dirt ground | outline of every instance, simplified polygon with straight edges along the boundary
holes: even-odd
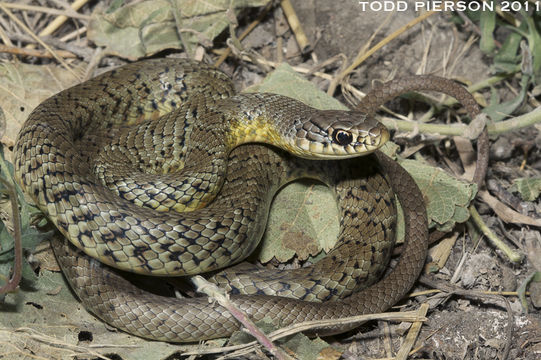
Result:
[[[449,14],[438,14],[384,47],[356,70],[351,82],[364,91],[368,91],[373,80],[381,80],[389,77],[421,73],[441,75],[474,83],[488,76],[490,72],[490,63],[475,43],[462,54],[458,49],[464,47],[471,33],[463,28],[458,31],[450,21]],[[497,359],[507,341],[508,319],[501,301],[454,295],[432,307],[417,343],[423,349],[412,358],[446,359]],[[368,40],[389,14],[384,12],[361,12],[356,2],[341,1],[335,2],[312,0],[294,3],[309,37],[319,37],[314,50],[319,59],[327,59],[341,52],[351,59]],[[466,258],[456,284],[469,290],[513,291],[533,269],[530,256],[519,264],[512,264],[484,239],[476,246],[462,229],[457,229],[458,240],[445,266],[435,276],[448,281],[457,269],[462,257]],[[541,160],[539,156],[539,130],[534,127],[492,138],[491,153],[492,157],[487,178],[491,190],[498,187],[507,189],[525,156],[533,174],[539,175]],[[508,358],[527,359],[539,359],[539,345],[534,344],[539,334],[541,324],[539,314],[534,306],[529,314],[524,314],[517,298],[509,298],[513,316],[512,350]],[[485,220],[500,236],[509,239],[521,249],[529,238],[539,240],[538,229],[506,224],[495,218],[491,208],[479,201],[478,206]],[[354,335],[346,341],[352,345],[350,359],[367,357],[374,358],[383,357],[385,346],[381,326],[360,335]],[[377,42],[417,16],[412,10],[393,15],[391,20],[372,41]],[[401,342],[401,326],[391,325],[392,341],[395,345]],[[517,146],[517,138],[521,138],[534,145],[526,155]],[[513,144],[503,157],[496,154],[509,144]],[[531,204],[534,214],[538,214],[539,203]],[[512,96],[503,92],[501,96]]]
[[[522,255],[522,261],[514,263],[483,236],[478,239],[470,225],[457,225],[446,237],[451,242],[448,259],[435,267],[427,266],[422,279],[412,291],[416,295],[402,302],[400,307],[416,309],[422,303],[429,304],[427,319],[415,341],[410,359],[502,359],[506,346],[510,346],[509,359],[541,359],[541,318],[538,310],[541,305],[538,285],[532,282],[528,289],[532,294],[526,297],[529,312],[525,313],[515,292],[533,272],[540,270],[541,240],[539,228],[503,220],[494,212],[494,206],[478,198],[474,203],[484,222],[512,248]],[[245,49],[252,49],[269,61],[285,61],[292,65],[305,65],[310,68],[329,59],[335,59],[323,70],[332,75],[338,73],[344,63],[349,64],[367,43],[373,45],[420,15],[411,8],[404,12],[362,11],[357,1],[343,0],[291,0],[314,51],[302,55],[279,6],[270,11],[242,43]],[[423,74],[441,75],[473,85],[491,76],[491,58],[481,52],[475,27],[471,25],[456,25],[454,15],[448,12],[435,14],[387,44],[355,69],[349,81],[351,85],[364,92],[370,91],[374,81],[384,81],[404,75]],[[539,220],[540,200],[524,201],[509,188],[517,177],[541,177],[541,127],[537,125],[491,137],[491,158],[486,182],[488,191],[501,201],[521,210],[522,214]],[[391,359],[405,340],[410,323],[371,322],[349,333],[325,339],[337,351],[331,355],[320,355],[320,359]],[[432,165],[437,165],[452,174],[463,171],[453,139],[397,132],[394,139],[407,154],[414,154],[413,148],[420,143],[424,145],[417,150]],[[13,339],[4,333],[10,329],[31,327],[33,320],[44,316],[39,308],[43,299],[24,291],[8,301],[0,311],[16,312],[21,310],[15,303],[24,301],[24,321],[1,323],[0,339],[6,336],[0,358],[31,358],[23,351],[18,353],[5,344]],[[69,321],[69,334],[63,339],[84,346],[93,344],[81,338],[82,330],[93,333],[96,344],[106,339],[110,330],[94,323],[72,296],[71,300],[57,300],[62,307],[69,301],[74,309],[62,312]],[[220,67],[232,75],[239,89],[257,83],[266,76],[258,67],[244,63],[233,55]],[[402,99],[388,105],[397,113],[416,119],[426,112],[427,106]],[[496,91],[503,101],[513,99],[520,88],[518,77],[512,77],[497,84]],[[174,345],[165,345],[153,354],[151,346],[147,358],[172,359],[183,358]],[[261,9],[254,9],[239,14],[240,31],[256,17]],[[59,286],[70,295],[62,281],[44,274],[47,292]],[[99,352],[113,359],[132,359],[113,347]],[[423,291],[446,286],[439,284],[451,285],[461,290],[443,295]],[[329,80],[314,77],[310,80],[326,92]],[[111,55],[101,60],[102,67],[123,62]],[[495,32],[495,39],[502,42],[508,32],[503,26]],[[487,102],[491,99],[491,88],[484,88],[477,93]],[[518,115],[532,111],[532,104],[526,103],[513,114]],[[213,48],[223,48],[226,36],[216,38]],[[348,97],[339,88],[334,95],[344,103]],[[427,263],[439,258],[434,245]],[[90,3],[79,12],[89,14],[96,4]],[[95,49],[95,44],[82,40],[79,46]],[[264,358],[262,352],[243,356],[254,359]],[[31,354],[41,358],[34,345],[22,349],[32,349]],[[76,358],[97,358],[93,352]],[[46,333],[47,325],[40,324],[40,332]],[[145,346],[131,339],[130,346]],[[63,31],[67,33],[74,25],[69,23]],[[80,315],[83,325],[73,324]],[[26,60],[38,64],[48,60]],[[212,359],[212,355],[191,358]],[[2,59],[10,62],[10,56],[2,55]],[[494,294],[498,292],[510,292],[504,296]],[[437,122],[447,121],[442,114]],[[276,49],[281,43],[282,51]]]

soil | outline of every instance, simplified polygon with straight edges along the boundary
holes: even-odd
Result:
[[[514,264],[484,237],[471,236],[466,226],[458,226],[451,234],[456,240],[448,259],[435,273],[425,272],[425,276],[449,285],[453,277],[453,285],[467,291],[442,297],[430,293],[414,297],[402,302],[401,306],[415,308],[425,302],[431,305],[410,359],[501,359],[506,343],[510,343],[509,359],[533,360],[541,357],[541,325],[539,291],[533,284],[529,289],[533,294],[526,299],[529,313],[525,313],[517,296],[506,296],[511,314],[507,310],[502,296],[485,297],[480,291],[515,292],[534,271],[540,271],[541,239],[537,228],[502,222],[490,206],[477,199],[475,204],[484,221],[498,236],[525,256],[520,263]],[[411,6],[406,12],[362,11],[357,1],[343,0],[291,0],[314,51],[301,55],[279,7],[270,13],[243,42],[244,46],[253,49],[269,60],[277,61],[276,36],[283,37],[283,60],[293,65],[303,64],[309,67],[341,54],[348,64],[367,43],[373,45],[418,16]],[[491,59],[482,53],[476,40],[470,45],[469,38],[477,36],[472,25],[456,25],[456,14],[438,13],[404,33],[371,56],[355,70],[349,82],[366,93],[374,83],[403,75],[420,74],[433,74],[464,81],[469,85],[491,76]],[[540,201],[523,202],[509,189],[515,178],[541,175],[541,154],[539,126],[491,138],[491,159],[487,180],[489,190],[498,198],[506,197],[518,202],[527,216],[538,217]],[[341,359],[372,359],[391,358],[405,339],[409,323],[368,323],[352,332],[325,340],[341,351]],[[433,163],[449,171],[461,167],[453,141],[443,140],[426,145],[421,151]],[[239,88],[259,82],[265,75],[256,67],[229,59],[221,68],[233,74]],[[427,108],[407,101],[396,101],[391,104],[392,109],[415,118]],[[519,79],[511,79],[497,89],[502,100],[511,99],[516,95],[508,88],[519,89]],[[401,137],[402,149],[410,149],[420,137]],[[344,61],[335,61],[325,69],[330,74],[336,73]],[[255,17],[249,12],[241,18],[241,29]],[[419,282],[413,292],[431,289],[425,282]],[[313,81],[326,90],[329,81],[314,78]],[[501,42],[506,31],[502,28],[494,35]],[[492,97],[489,89],[481,92],[487,102]],[[118,61],[113,56],[102,61],[103,65]],[[346,97],[338,91],[335,95],[345,103]],[[532,111],[526,104],[518,113]],[[262,358],[258,353],[247,358]],[[115,354],[114,349],[109,349],[108,354]],[[181,355],[171,355],[170,360]],[[379,32],[371,39],[377,28]]]
[[[505,332],[509,331],[508,314],[500,301],[454,295],[437,304],[433,303],[426,323],[416,343],[421,349],[411,358],[446,359],[497,359],[501,354],[508,337],[512,336],[510,358],[523,359],[539,359],[540,349],[536,339],[540,334],[541,318],[535,306],[529,314],[524,313],[517,298],[509,298],[513,319],[513,336]],[[460,53],[471,35],[471,28],[464,27],[456,28],[449,13],[441,13],[432,17],[425,23],[412,29],[381,49],[356,70],[351,82],[365,92],[369,90],[373,80],[384,80],[390,77],[422,73],[440,75],[474,83],[490,75],[490,62],[475,45]],[[311,0],[293,2],[306,32],[315,43],[314,52],[321,61],[341,53],[351,60],[367,42],[376,43],[419,15],[411,10],[397,13],[361,11],[358,2]],[[460,234],[448,261],[436,276],[447,281],[457,268],[465,252],[469,253],[460,272],[458,285],[470,290],[504,291],[514,291],[535,268],[527,259],[519,264],[512,264],[484,238],[476,246],[468,235]],[[380,358],[385,356],[385,345],[382,339],[381,326],[360,335],[354,335],[346,341],[351,343],[352,351],[344,358]],[[502,157],[492,160],[487,179],[494,179],[506,190],[517,174],[511,175],[512,169],[517,169],[526,155],[516,148]],[[493,218],[493,211],[482,203],[477,203],[485,219],[502,238],[512,239],[520,248],[525,245],[524,238],[530,236],[539,240],[538,229],[529,229],[514,225],[505,225]],[[539,176],[540,164],[539,133],[537,128],[502,135],[499,140],[505,148],[512,148],[518,137],[525,137],[527,142],[538,145],[526,154],[528,163],[532,165],[532,171]],[[401,325],[391,325],[393,345],[398,346],[402,340]],[[388,16],[392,18],[371,41],[375,29],[385,22]],[[492,156],[503,146],[499,144],[491,148]],[[501,96],[514,96],[504,92]],[[499,176],[504,170],[506,175]],[[428,298],[420,301],[432,301]]]

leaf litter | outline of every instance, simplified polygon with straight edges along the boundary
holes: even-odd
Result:
[[[2,307],[3,313],[0,339],[7,344],[8,352],[24,358],[27,348],[38,349],[37,353],[57,357],[69,357],[75,354],[95,354],[92,348],[78,342],[79,328],[89,329],[94,335],[94,343],[112,347],[110,351],[126,358],[164,358],[183,347],[141,340],[123,333],[113,332],[86,312],[72,296],[60,273],[41,271],[37,282],[23,283],[17,293],[8,295]],[[141,1],[125,5],[120,1],[113,1],[110,7],[95,10],[88,25],[88,39],[105,48],[105,54],[133,60],[169,49],[183,49],[192,56],[201,45],[207,46],[228,26],[235,26],[227,14],[228,2],[179,1]],[[288,185],[275,199],[263,248],[258,255],[263,263],[275,257],[281,261],[310,259],[322,249],[329,250],[338,230],[336,223],[337,214],[324,204],[332,203],[332,195],[323,185],[301,184]],[[7,156],[20,126],[34,107],[47,97],[76,82],[74,76],[59,66],[51,64],[31,65],[14,61],[4,61],[0,66],[0,105],[2,141]],[[412,173],[425,194],[432,226],[442,230],[448,230],[469,218],[468,207],[477,192],[474,186],[457,180],[438,169],[418,161],[398,159]],[[256,91],[280,92],[320,108],[344,108],[335,99],[328,97],[284,63],[266,78]],[[489,109],[494,117],[505,118],[525,100],[527,82],[522,82],[519,96],[501,105],[496,92]],[[523,32],[534,49],[538,47],[539,36],[528,18],[519,31],[510,34],[504,48],[509,55],[518,48],[517,33]],[[539,196],[538,178],[529,177],[517,181],[514,189],[531,201]],[[516,72],[517,60],[503,52],[496,59],[496,68]],[[3,254],[7,254],[10,246],[6,239],[8,227],[3,226],[0,235]],[[268,1],[236,1],[237,6],[262,6]],[[532,75],[539,77],[539,56],[534,52]],[[26,245],[29,252],[36,247],[36,236],[32,241]],[[493,31],[483,26],[483,36],[489,36]],[[3,274],[9,273],[9,268],[3,268]],[[9,214],[5,206],[2,211]]]

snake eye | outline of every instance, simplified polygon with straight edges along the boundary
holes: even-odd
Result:
[[[333,132],[332,137],[335,142],[342,146],[345,146],[351,143],[353,139],[353,137],[351,133],[347,131],[340,129],[338,129]]]

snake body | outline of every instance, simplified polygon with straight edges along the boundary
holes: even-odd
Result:
[[[112,325],[139,336],[176,343],[227,336],[239,327],[226,310],[204,298],[180,299],[157,297],[133,286],[109,266],[136,273],[173,276],[216,270],[242,260],[257,246],[246,240],[261,238],[272,196],[283,184],[300,177],[316,178],[329,184],[335,191],[341,218],[338,244],[323,260],[310,267],[284,272],[234,272],[215,276],[228,281],[232,301],[256,320],[268,316],[284,325],[300,321],[325,319],[382,311],[398,301],[411,288],[422,267],[426,255],[427,221],[421,193],[406,171],[381,153],[340,161],[302,159],[265,145],[240,145],[246,142],[268,142],[300,157],[339,158],[374,152],[388,136],[385,129],[369,116],[379,104],[411,87],[411,81],[396,83],[362,102],[360,112],[319,111],[284,96],[264,94],[235,95],[230,80],[221,72],[198,63],[174,59],[163,59],[131,64],[54,95],[35,109],[21,130],[15,148],[16,179],[71,243],[53,242],[53,247],[68,281],[87,309]],[[406,247],[395,269],[379,282],[359,292],[362,287],[375,282],[386,266],[394,239],[395,210],[391,186],[405,211]],[[463,88],[442,83],[444,91],[467,103],[469,94]],[[326,329],[331,332],[345,331],[353,325]],[[432,86],[439,83],[432,78],[419,84]]]

